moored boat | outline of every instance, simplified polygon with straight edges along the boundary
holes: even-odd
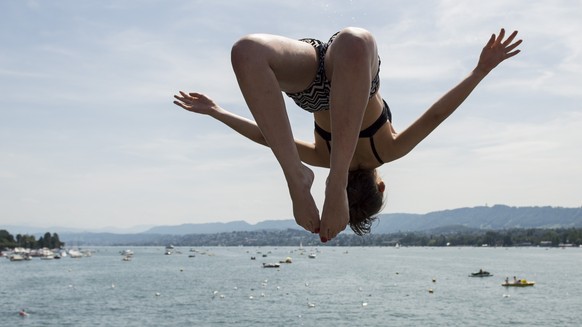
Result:
[[[134,254],[134,252],[133,251],[129,249],[125,249],[125,250],[120,251],[120,254],[123,256],[133,256]]]
[[[73,249],[69,249],[68,252],[68,256],[71,258],[81,258],[83,257],[83,253],[82,255],[81,251]]]
[[[263,263],[263,268],[279,268],[280,266],[280,264],[278,263]]]
[[[279,263],[283,263],[288,264],[292,263],[292,258],[290,257],[288,257],[284,260],[280,260]]]
[[[472,273],[468,276],[471,277],[490,277],[494,275],[489,272],[481,269],[477,272]]]
[[[12,254],[8,257],[9,259],[9,260],[14,262],[15,261],[23,261],[25,260],[25,256],[24,256],[20,254]]]

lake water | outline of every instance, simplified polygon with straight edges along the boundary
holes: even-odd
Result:
[[[0,259],[0,326],[346,326],[580,326],[582,322],[582,249],[578,248],[378,248],[347,248],[333,247],[305,248],[303,252],[296,247],[236,247],[196,248],[197,252],[190,252],[190,248],[180,248],[181,254],[165,255],[163,247],[132,247],[135,254],[132,261],[123,261],[118,247],[97,247],[93,256],[79,259],[41,260],[37,258],[26,262],[12,262]],[[509,288],[500,286],[505,278],[515,276],[535,281],[535,287]],[[262,262],[277,262],[291,256],[293,262],[277,268],[262,268]],[[487,278],[468,278],[469,274],[481,268],[495,275]],[[21,318],[18,313],[23,307],[30,314]],[[315,259],[307,258],[311,252],[317,254]]]

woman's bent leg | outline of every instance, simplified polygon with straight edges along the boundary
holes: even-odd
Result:
[[[326,188],[325,199],[322,215],[320,236],[323,241],[332,239],[345,229],[349,221],[349,209],[346,189],[349,169],[358,140],[363,118],[368,102],[373,70],[377,72],[378,66],[377,51],[375,41],[368,32],[360,29],[349,28],[342,31],[331,44],[326,57],[326,71],[332,80],[330,104],[331,132],[334,137],[330,160],[330,171]]]
[[[305,229],[316,233],[319,229],[319,213],[310,191],[314,178],[313,172],[307,167],[301,163],[294,140],[277,76],[272,67],[280,64],[280,62],[274,63],[278,54],[276,49],[266,45],[259,39],[248,37],[241,40],[234,45],[232,51],[232,62],[239,86],[247,104],[267,142],[279,163],[286,179],[293,204],[293,212],[296,222]]]

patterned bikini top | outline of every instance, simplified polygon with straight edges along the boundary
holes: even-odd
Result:
[[[310,44],[318,51],[319,63],[317,72],[313,81],[309,87],[302,91],[295,93],[286,93],[289,97],[293,99],[296,104],[303,109],[309,112],[313,112],[329,110],[331,82],[326,78],[324,64],[324,60],[327,50],[339,32],[332,36],[328,42],[324,43],[316,39],[308,38],[299,40]],[[379,72],[380,70],[380,63],[379,61],[378,71],[371,83],[370,98],[378,91],[380,84]]]

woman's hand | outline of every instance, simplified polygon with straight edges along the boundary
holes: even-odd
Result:
[[[518,32],[514,31],[504,42],[505,30],[501,28],[499,35],[497,36],[493,34],[483,49],[480,56],[476,71],[487,74],[503,61],[516,55],[521,51],[514,49],[521,44],[523,40],[513,41]]]
[[[213,100],[202,94],[193,92],[187,94],[181,91],[180,90],[180,95],[174,95],[174,99],[178,100],[173,103],[181,107],[186,110],[196,113],[208,115],[212,115],[220,110],[220,108]]]

